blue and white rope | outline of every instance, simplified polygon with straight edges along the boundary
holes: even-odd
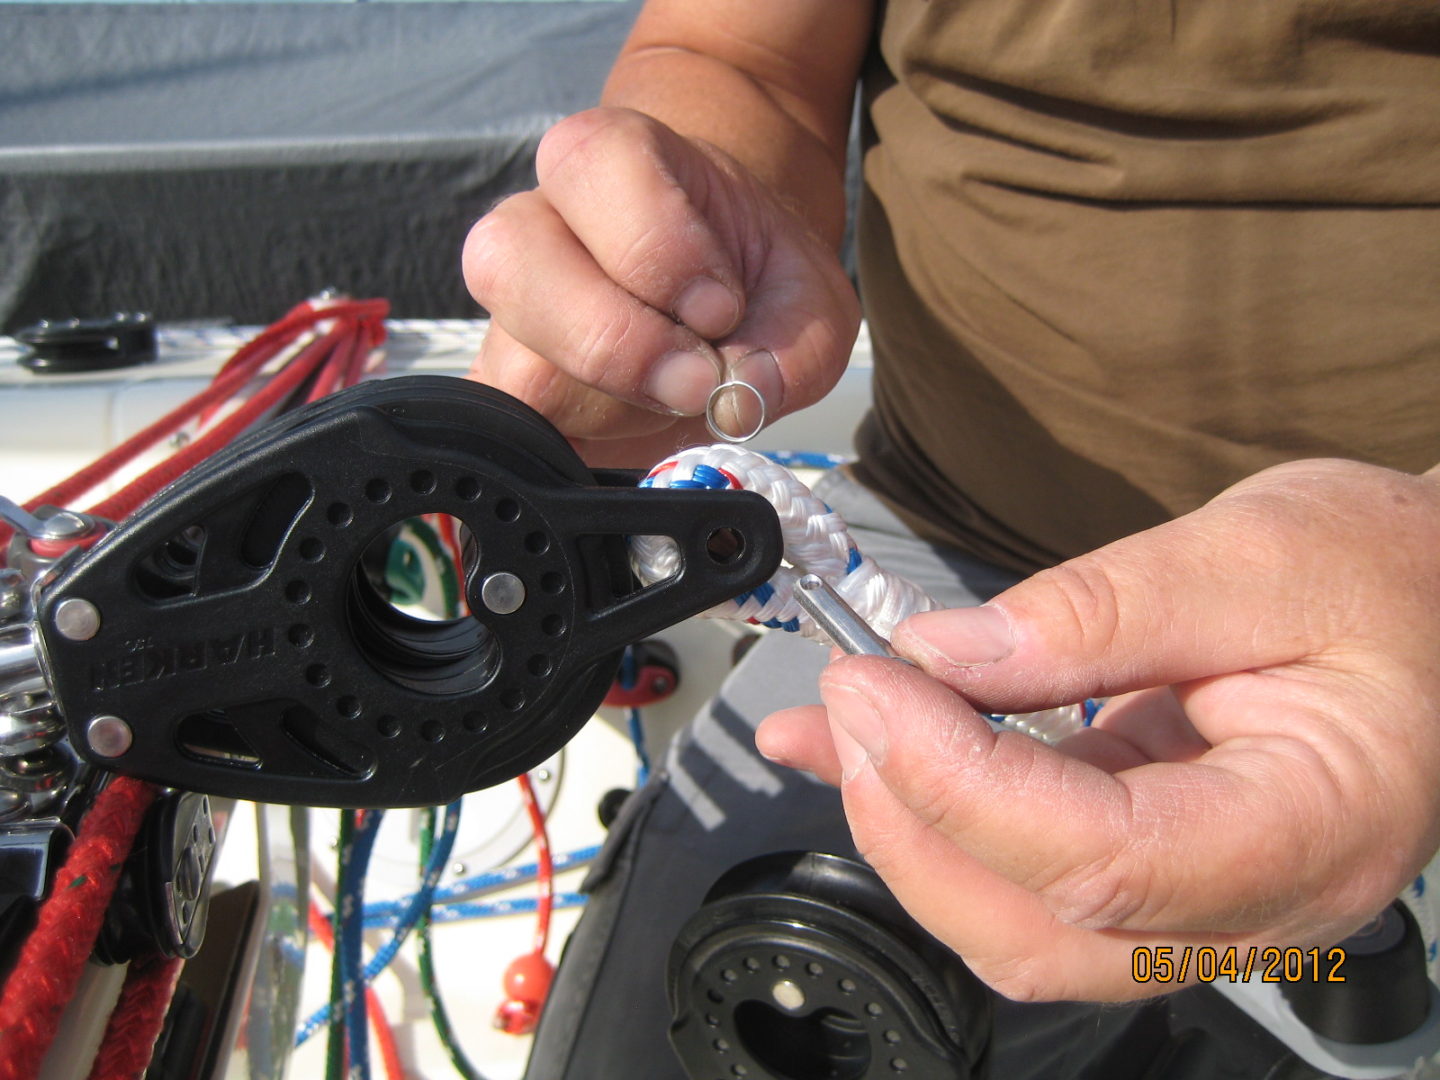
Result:
[[[431,903],[438,905],[466,899],[485,892],[529,881],[538,875],[538,863],[532,862],[487,871],[435,888]],[[365,926],[391,925],[414,900],[416,894],[409,894],[394,900],[380,901],[365,906]],[[553,860],[553,871],[557,874],[593,861],[601,850],[600,845],[593,845],[556,855]]]
[[[360,974],[360,984],[369,984],[389,965],[418,921],[432,901],[439,879],[447,864],[458,830],[461,803],[458,799],[446,808],[442,829],[432,850],[419,889],[401,900],[388,903],[382,925],[393,928],[392,936],[367,964],[361,965],[359,952],[362,929],[377,925],[371,918],[374,905],[355,904],[354,893],[348,890],[341,893],[341,921],[346,928],[342,941],[346,950],[354,949],[353,961],[347,951],[347,973],[351,962]],[[305,1019],[297,1034],[295,1046],[301,1046],[320,1028],[333,1021],[333,1003],[327,1002]],[[347,1026],[353,1023],[348,1013],[353,1000],[363,1000],[363,994],[352,996],[346,989]],[[380,814],[374,811],[375,822],[368,841],[372,848]],[[353,932],[347,928],[352,924],[348,920],[353,920]],[[361,835],[357,832],[356,848]]]
[[[673,488],[740,489],[758,492],[772,504],[781,523],[786,562],[768,582],[705,613],[709,617],[741,620],[826,642],[827,638],[793,598],[794,583],[804,572],[823,577],[877,633],[889,640],[899,622],[910,615],[939,608],[940,604],[913,582],[881,567],[859,551],[842,519],[787,468],[761,454],[729,443],[683,450],[654,467],[641,483],[642,487]],[[1035,713],[990,717],[996,724],[1054,743],[1088,726],[1097,706],[1090,702]],[[681,556],[677,545],[668,536],[631,536],[630,560],[637,577],[647,585],[677,574]]]
[[[460,816],[461,800],[456,800],[445,808],[441,831],[432,849],[418,891],[409,898],[409,902],[394,923],[394,932],[390,939],[380,948],[365,967],[364,973],[365,981],[370,982],[388,966],[431,903],[440,877],[448,863],[458,830]]]
[[[362,966],[363,924],[363,894],[370,858],[382,816],[382,811],[372,810],[366,813],[364,821],[355,828],[349,850],[342,846],[341,859],[340,917],[336,943],[336,954],[340,959],[342,973],[342,1004],[345,1017],[345,1044],[348,1056],[347,1076],[352,1080],[369,1080],[368,1034]]]
[[[642,788],[647,782],[652,768],[648,752],[640,708],[632,707],[627,710],[627,723],[628,731],[637,759],[636,789]],[[624,649],[616,683],[625,690],[634,689],[638,676],[635,648],[632,644]]]
[[[812,572],[827,580],[878,633],[888,638],[900,620],[916,612],[934,609],[939,605],[911,581],[881,568],[857,549],[841,517],[819,499],[790,470],[753,451],[726,444],[684,450],[652,469],[640,486],[662,488],[744,489],[760,493],[776,508],[784,538],[786,562],[769,582],[708,612],[709,616],[743,620],[824,641],[825,637],[793,599],[794,582],[803,573]],[[643,582],[652,583],[673,575],[679,568],[679,549],[669,537],[639,536],[630,539],[632,567]]]
[[[538,909],[538,900],[534,897],[517,897],[484,902],[464,901],[452,902],[432,908],[429,919],[434,923],[446,923],[533,913]],[[552,910],[584,906],[588,898],[586,894],[575,892],[554,893]],[[395,916],[380,916],[377,920],[366,919],[366,926],[394,926]]]

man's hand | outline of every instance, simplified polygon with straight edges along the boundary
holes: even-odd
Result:
[[[679,446],[709,440],[700,416],[712,391],[723,379],[742,379],[761,392],[768,420],[816,402],[840,377],[859,323],[858,303],[836,256],[772,191],[721,150],[683,137],[644,114],[604,107],[568,118],[545,135],[536,160],[540,187],[504,201],[473,228],[464,247],[464,273],[472,295],[491,312],[492,326],[471,376],[518,396],[549,417],[593,465],[648,465]],[[728,430],[749,429],[757,419],[748,394],[722,395],[718,417]]]
[[[893,645],[921,667],[850,656],[831,664],[820,683],[823,703],[767,718],[758,739],[766,755],[840,783],[856,843],[906,907],[1000,993],[1018,999],[1125,1000],[1172,988],[1132,981],[1131,955],[1136,946],[1325,946],[1349,934],[1391,900],[1435,851],[1440,833],[1440,476],[1416,477],[1338,460],[1277,466],[1241,483],[1192,514],[1039,574],[979,608],[923,613],[900,625]],[[1055,750],[1014,732],[995,734],[975,711],[1017,713],[1112,694],[1093,727]]]

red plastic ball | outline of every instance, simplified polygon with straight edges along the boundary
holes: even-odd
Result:
[[[552,983],[554,972],[553,966],[543,954],[534,951],[512,961],[504,973],[503,984],[505,994],[510,1000],[532,1004],[538,1008],[544,1002]]]

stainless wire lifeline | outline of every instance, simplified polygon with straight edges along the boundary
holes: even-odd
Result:
[[[704,416],[707,428],[715,438],[728,443],[744,443],[755,437],[764,428],[767,418],[765,400],[761,393],[751,384],[739,379],[730,379],[721,383],[712,390],[706,401]],[[722,395],[728,391],[737,391],[742,389],[747,390],[753,395],[759,407],[759,417],[753,429],[741,435],[734,435],[721,428],[715,419],[715,409]]]

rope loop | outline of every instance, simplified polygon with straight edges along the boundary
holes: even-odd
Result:
[[[787,561],[768,582],[704,613],[706,617],[737,620],[801,635],[827,644],[829,639],[794,599],[795,582],[806,572],[822,576],[877,633],[888,640],[900,622],[911,615],[940,608],[940,604],[909,579],[885,569],[860,552],[840,515],[823,502],[789,469],[759,453],[726,443],[683,450],[655,466],[641,482],[640,487],[754,490],[770,501],[780,520]],[[1096,706],[1089,702],[1026,714],[989,717],[995,724],[1054,744],[1088,726]],[[662,536],[631,536],[630,561],[636,576],[647,586],[678,573],[680,552],[673,540]]]

